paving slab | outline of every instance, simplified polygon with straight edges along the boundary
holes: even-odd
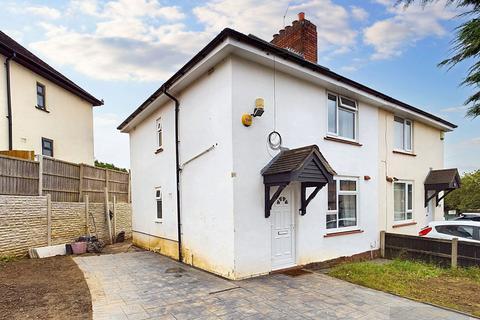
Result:
[[[92,296],[93,320],[116,319],[128,320],[163,319],[284,319],[359,319],[364,320],[379,319],[402,320],[416,319],[429,320],[457,320],[473,319],[461,314],[356,285],[315,272],[294,276],[275,274],[239,281],[230,281],[180,263],[168,258],[152,252],[129,252],[105,255],[77,257],[73,259],[84,273]]]

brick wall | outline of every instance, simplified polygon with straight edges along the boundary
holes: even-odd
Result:
[[[32,196],[33,197],[13,196],[0,196],[0,256],[8,255],[9,256],[17,256],[25,254],[30,247],[44,246],[47,242],[47,201],[46,197]]]
[[[21,256],[26,254],[29,248],[47,245],[47,196],[5,196],[1,195],[0,200],[0,256]],[[51,202],[51,244],[70,243],[80,236],[86,234],[86,203],[70,202]],[[105,217],[105,205],[100,203],[89,203],[88,208],[88,227],[91,234],[96,234],[101,239],[108,240],[108,229]],[[127,203],[117,203],[115,207],[116,217],[116,232],[125,231],[127,239],[131,237],[131,205]],[[113,213],[114,207],[110,202],[110,209]]]
[[[317,63],[317,30],[315,25],[308,20],[305,19],[304,13],[299,13],[298,20],[293,21],[292,25],[286,27],[273,36],[271,43],[279,47],[288,49],[300,55],[305,59],[313,63]]]

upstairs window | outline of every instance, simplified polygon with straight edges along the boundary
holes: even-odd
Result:
[[[413,184],[409,182],[394,182],[394,221],[402,221],[411,220],[413,217]]]
[[[156,217],[159,221],[160,220],[163,218],[163,210],[162,205],[163,207],[162,199],[162,195],[161,188],[156,188],[155,191],[156,209]]]
[[[157,146],[156,146],[158,150],[162,148],[163,146],[163,131],[161,118],[158,118],[156,121],[156,140]]]
[[[356,101],[343,97],[329,93],[328,94],[328,133],[333,135],[352,140],[356,140],[357,110],[358,112]]]
[[[413,121],[396,116],[394,118],[394,149],[398,150],[410,152],[412,151],[412,122]]]
[[[333,229],[355,227],[358,225],[358,180],[355,178],[339,178],[328,184],[328,210],[326,220],[326,225],[327,229]]]
[[[36,86],[37,98],[37,108],[41,109],[46,110],[45,97],[45,86],[42,84],[37,82]]]
[[[53,149],[53,140],[45,138],[42,138],[42,155],[50,157],[52,157],[54,156]]]

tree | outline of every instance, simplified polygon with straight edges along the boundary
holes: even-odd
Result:
[[[461,83],[461,85],[474,87],[475,92],[464,103],[468,107],[467,116],[474,118],[480,115],[480,0],[445,0],[447,5],[454,5],[459,8],[468,10],[456,17],[469,17],[471,18],[456,28],[456,35],[451,48],[452,56],[444,60],[437,65],[442,66],[447,66],[449,69],[464,61],[471,61],[472,65],[468,70],[467,74]],[[416,0],[398,0],[397,5],[403,3],[406,8]],[[419,0],[421,5],[425,6],[432,2],[436,2],[439,0]]]
[[[445,206],[447,210],[456,210],[460,212],[476,211],[480,209],[480,170],[478,170],[473,172],[464,174],[461,180],[461,187],[447,195],[445,199]]]
[[[95,160],[95,166],[97,167],[110,169],[119,171],[128,172],[128,170],[124,168],[120,168],[114,165],[115,164],[101,162],[97,160]]]

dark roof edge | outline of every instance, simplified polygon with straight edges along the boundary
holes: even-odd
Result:
[[[301,66],[322,74],[389,102],[443,124],[452,128],[457,128],[457,125],[452,123],[432,114],[389,96],[336,73],[324,67],[306,60],[286,50],[271,44],[258,38],[253,36],[249,36],[229,28],[226,28],[220,33],[168,80],[144,102],[128,117],[116,128],[120,131],[163,92],[164,88],[168,88],[172,85],[202,59],[207,55],[220,43],[226,38],[230,37],[239,41],[253,46],[257,48],[282,57]]]
[[[0,44],[0,53],[4,55],[9,56],[16,55],[12,59],[26,68],[38,74],[51,81],[81,98],[89,102],[94,106],[100,106],[104,104],[103,100],[99,100],[77,85],[72,81],[64,76],[68,81],[66,81],[57,75],[46,68],[33,61],[27,57],[16,51],[1,43]]]

